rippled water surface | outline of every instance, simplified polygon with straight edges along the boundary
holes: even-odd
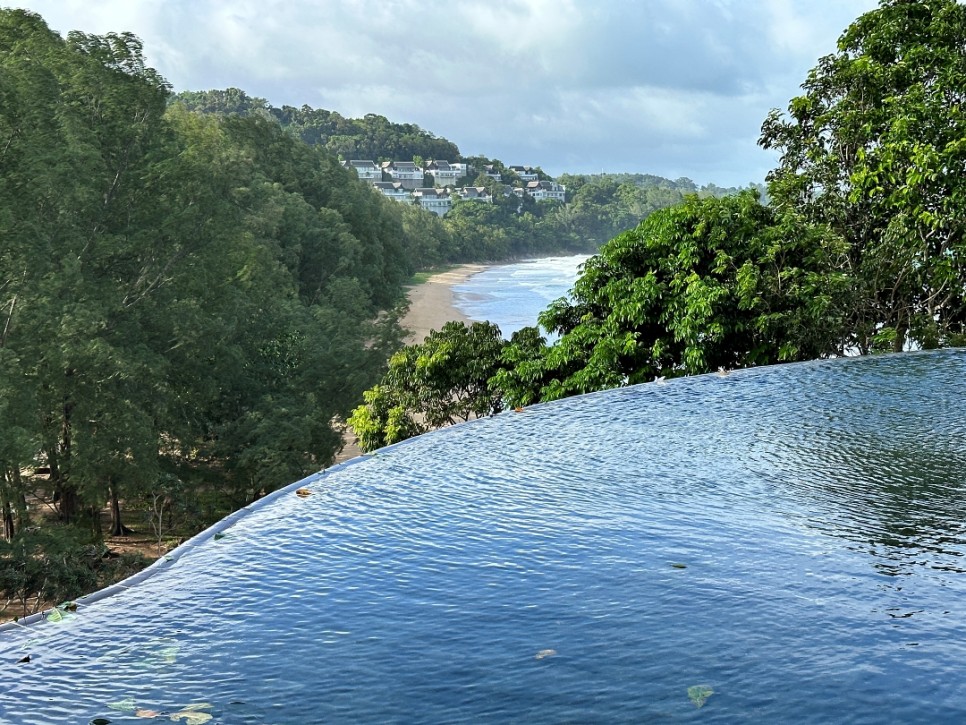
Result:
[[[314,495],[302,499],[290,488],[219,533],[178,550],[154,575],[115,595],[85,604],[67,621],[0,630],[0,721],[14,723],[142,722],[133,707],[172,713],[194,703],[216,723],[436,722],[966,722],[966,351],[945,351],[784,366],[656,383],[566,400],[439,431],[327,472],[308,483]]]

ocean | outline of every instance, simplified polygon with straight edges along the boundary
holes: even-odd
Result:
[[[488,321],[498,325],[505,338],[509,339],[513,333],[525,327],[537,325],[537,316],[555,300],[568,295],[579,274],[579,268],[588,258],[587,254],[535,259],[492,267],[473,276],[466,281],[453,287],[454,306],[473,321]]]

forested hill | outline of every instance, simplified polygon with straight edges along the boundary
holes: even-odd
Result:
[[[278,108],[271,105],[264,99],[252,97],[236,87],[223,90],[184,91],[173,98],[190,110],[227,115],[272,117],[288,130],[310,145],[321,147],[345,159],[400,160],[409,161],[415,158],[455,160],[461,156],[455,143],[437,137],[414,124],[391,122],[381,115],[367,114],[363,119],[349,119],[332,110],[316,109],[304,105],[300,108],[285,106]]]

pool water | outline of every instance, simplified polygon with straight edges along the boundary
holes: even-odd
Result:
[[[107,596],[80,600],[78,611],[62,620],[0,629],[0,721],[7,723],[143,723],[148,712],[185,723],[472,722],[966,722],[966,350],[949,350],[770,367],[660,382],[573,398],[437,431],[308,478],[180,548],[148,576]]]

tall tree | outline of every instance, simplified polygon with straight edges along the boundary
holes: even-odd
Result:
[[[364,450],[369,451],[434,429],[475,418],[494,414],[502,410],[502,395],[490,386],[489,382],[501,365],[500,356],[505,343],[496,324],[475,322],[469,325],[461,322],[448,322],[439,330],[434,330],[419,344],[404,347],[390,358],[388,370],[378,384],[364,393],[364,404],[355,409],[348,421]]]
[[[547,348],[533,330],[515,338],[503,355],[506,366],[496,374],[494,383],[514,406],[665,377],[817,357],[835,352],[835,339],[825,332],[843,282],[842,276],[829,272],[836,245],[821,235],[802,232],[777,222],[771,210],[760,204],[756,192],[748,191],[725,199],[688,197],[684,203],[651,214],[637,227],[614,238],[586,263],[569,299],[559,299],[540,315],[540,325],[560,338]]]
[[[829,229],[849,245],[845,268],[853,284],[841,314],[848,348],[862,352],[878,349],[902,350],[907,345],[930,347],[962,340],[966,327],[966,178],[962,173],[966,159],[966,45],[966,6],[954,0],[883,0],[879,8],[859,17],[841,36],[836,53],[822,58],[803,84],[804,94],[791,100],[786,115],[773,110],[762,127],[761,146],[781,151],[780,165],[769,175],[769,191],[776,209],[794,211],[807,224]]]

